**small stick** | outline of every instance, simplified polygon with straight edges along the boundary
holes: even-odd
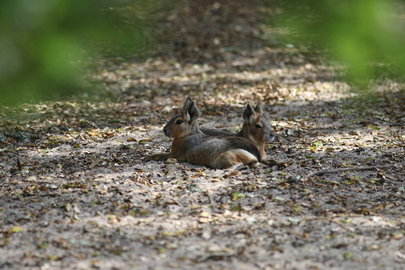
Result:
[[[214,200],[213,200],[211,195],[212,191],[213,190],[208,190],[205,192],[203,193],[208,197],[208,201],[209,200],[211,205],[214,205]]]
[[[328,170],[321,170],[310,173],[305,177],[304,177],[302,181],[305,182],[307,182],[307,180],[316,175],[320,175],[333,173],[337,173],[345,171],[358,170],[369,170],[381,168],[386,168],[393,167],[395,166],[405,164],[403,163],[397,163],[393,164],[378,165],[370,166],[361,166],[357,167],[343,168]]]
[[[184,207],[177,199],[173,198],[172,199],[173,201],[177,203],[178,206],[183,207]]]
[[[21,172],[22,168],[20,161],[18,156],[17,159],[17,166],[18,170],[20,170]]]
[[[208,191],[205,193],[209,200],[209,203],[210,205],[214,205],[214,202],[211,196]]]

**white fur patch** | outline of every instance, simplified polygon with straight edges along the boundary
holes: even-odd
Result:
[[[220,169],[232,167],[237,164],[243,164],[248,165],[253,164],[258,162],[257,158],[254,155],[247,151],[243,149],[232,149],[227,151],[226,151],[214,160],[212,167],[217,168],[222,168]]]

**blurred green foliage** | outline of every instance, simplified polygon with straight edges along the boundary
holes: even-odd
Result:
[[[298,45],[302,44],[312,49],[319,49],[330,56],[330,60],[335,61],[348,67],[347,78],[351,83],[355,83],[359,87],[366,87],[367,82],[374,79],[404,79],[405,69],[405,21],[404,2],[389,0],[346,0],[338,1],[326,0],[322,1],[314,0],[291,0],[278,3],[282,10],[279,22],[280,26],[289,28],[290,41]]]
[[[87,72],[82,61],[101,53],[112,54],[116,52],[135,55],[150,48],[154,41],[151,34],[154,25],[153,12],[160,8],[161,1],[155,0],[63,0],[1,0],[0,5],[0,104],[12,105],[33,100],[45,100],[50,98],[86,92],[90,87],[84,85],[77,75]]]

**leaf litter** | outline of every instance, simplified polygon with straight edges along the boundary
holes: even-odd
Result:
[[[120,58],[105,58],[99,64],[99,71],[92,73],[92,80],[103,82],[114,101],[66,101],[20,105],[20,111],[6,107],[0,115],[0,228],[0,268],[11,269],[322,269],[366,268],[371,269],[402,269],[405,262],[404,232],[404,171],[405,123],[403,85],[388,82],[380,85],[381,90],[377,103],[367,103],[347,92],[349,86],[338,80],[334,68],[325,65],[317,55],[305,55],[295,48],[274,48],[264,46],[257,27],[260,11],[245,4],[227,5],[222,1],[202,4],[198,1],[171,10],[161,24],[164,49],[143,62]],[[167,162],[146,160],[145,155],[169,150],[172,139],[163,136],[162,127],[181,105],[187,96],[192,96],[203,113],[200,125],[237,131],[240,127],[244,106],[262,101],[278,138],[266,147],[269,159],[258,168],[231,172],[171,161]],[[210,28],[203,24],[209,18],[217,23]],[[178,17],[187,20],[187,27],[177,22]],[[237,14],[235,22],[230,14]]]

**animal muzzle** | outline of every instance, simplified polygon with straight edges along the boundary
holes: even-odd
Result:
[[[163,129],[165,135],[169,137],[170,137],[170,133],[171,134],[169,127],[168,129],[166,125]]]
[[[266,142],[271,142],[275,140],[275,134],[272,132],[266,135]]]

